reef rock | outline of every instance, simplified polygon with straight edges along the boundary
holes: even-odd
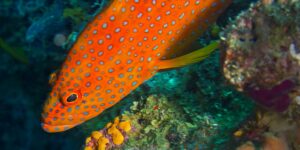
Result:
[[[222,35],[222,59],[223,71],[225,78],[239,90],[244,92],[255,100],[259,104],[266,108],[280,112],[286,111],[289,105],[295,102],[300,93],[300,16],[300,4],[299,0],[287,0],[283,1],[261,1],[251,6],[251,8],[239,15],[235,21],[226,29]]]

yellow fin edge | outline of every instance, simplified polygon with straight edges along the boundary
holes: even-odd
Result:
[[[167,60],[161,60],[158,64],[159,71],[160,70],[169,69],[181,67],[198,62],[208,57],[213,51],[219,47],[219,42],[217,41],[211,43],[205,47],[197,50],[190,53],[173,59]]]

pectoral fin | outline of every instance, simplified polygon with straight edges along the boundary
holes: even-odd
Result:
[[[170,69],[174,68],[181,67],[191,64],[196,63],[208,57],[213,51],[219,47],[219,42],[212,42],[212,43],[205,47],[197,50],[185,55],[175,58],[168,60],[161,60],[158,64],[158,66],[159,70]]]

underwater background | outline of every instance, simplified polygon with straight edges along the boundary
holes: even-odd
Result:
[[[214,40],[221,40],[221,48],[201,62],[181,68],[160,72],[131,93],[113,107],[105,111],[95,118],[65,132],[53,133],[47,133],[41,127],[41,114],[44,103],[51,89],[48,82],[50,74],[60,69],[69,49],[76,40],[77,36],[94,16],[109,4],[108,0],[81,1],[77,0],[13,0],[1,0],[0,5],[0,108],[0,136],[1,149],[97,149],[104,145],[104,149],[214,149],[219,150],[244,149],[258,147],[268,150],[292,149],[300,149],[300,130],[299,126],[300,106],[299,88],[300,52],[300,2],[296,0],[263,0],[259,1],[249,0],[235,0],[230,6],[208,30],[197,41],[202,48]],[[120,128],[122,123],[124,132],[107,142],[101,134],[110,130],[114,125]],[[116,135],[121,131],[114,130]],[[118,120],[125,120],[126,124]]]

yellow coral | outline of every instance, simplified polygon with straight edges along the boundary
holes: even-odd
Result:
[[[85,150],[93,150],[93,148],[91,147],[86,146],[84,149]]]
[[[127,133],[131,130],[131,127],[130,120],[127,116],[123,116],[120,118],[121,117],[116,117],[113,122],[113,123],[111,122],[107,123],[105,127],[107,128],[107,132],[112,138],[112,142],[116,145],[120,145],[124,142],[125,138],[119,129],[121,129]],[[110,144],[109,139],[106,138],[104,134],[98,131],[95,131],[91,133],[91,136],[86,139],[86,145],[85,150],[90,150],[94,149],[101,150],[105,150],[108,144]],[[97,143],[93,143],[96,145],[96,147],[90,146],[88,146],[88,142],[89,144],[92,140],[92,138],[96,140],[94,141],[97,141]]]
[[[106,125],[106,128],[110,128],[113,124],[110,122]]]
[[[243,135],[243,131],[241,130],[237,130],[239,131],[234,132],[234,136],[237,137],[241,137]]]
[[[123,143],[124,141],[124,137],[120,131],[117,127],[118,127],[126,132],[129,132],[131,129],[130,121],[128,120],[127,120],[120,122],[120,118],[119,117],[115,117],[113,125],[112,123],[108,123],[106,126],[108,129],[108,135],[109,133],[112,137],[113,143],[117,145],[119,145]],[[129,119],[128,117],[124,116],[123,115],[122,119]]]
[[[119,145],[123,143],[124,139],[124,137],[120,131],[116,128],[117,124],[113,124],[108,130],[108,135],[109,133],[112,137],[113,143],[117,145]]]
[[[126,133],[130,131],[131,129],[130,121],[127,120],[127,121],[120,122],[118,126],[118,127],[126,132]]]
[[[109,142],[110,141],[106,138],[102,136],[98,139],[98,145],[97,150],[105,150],[106,148],[106,146]]]
[[[118,125],[120,121],[119,117],[116,117],[114,121],[115,126],[117,123]]]
[[[90,137],[86,138],[85,144],[86,143],[87,144],[91,141],[91,137]]]
[[[99,138],[103,136],[102,133],[98,132],[99,131],[95,131],[93,132],[92,133],[92,137],[95,139],[101,139]]]

